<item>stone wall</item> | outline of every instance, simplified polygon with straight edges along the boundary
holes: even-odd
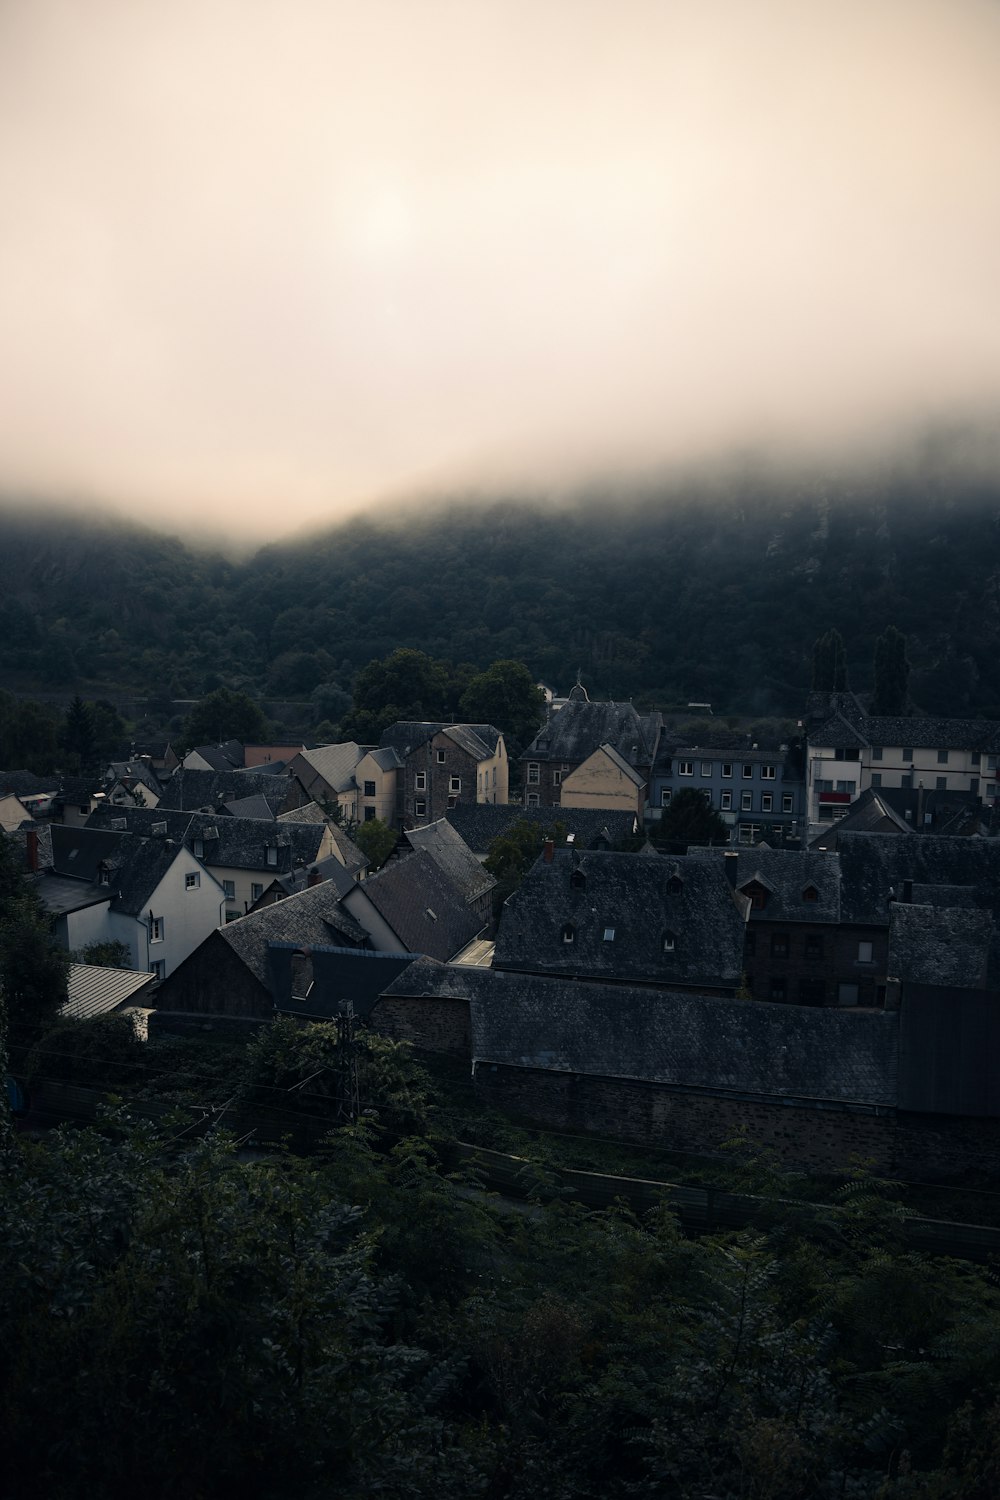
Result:
[[[383,997],[375,1003],[367,1023],[375,1031],[396,1041],[405,1041],[425,1050],[468,1059],[471,1053],[468,1001],[458,999],[442,998]]]

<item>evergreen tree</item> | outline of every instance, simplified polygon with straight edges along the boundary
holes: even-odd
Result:
[[[874,690],[873,712],[884,715],[901,716],[907,712],[909,671],[910,665],[906,655],[906,637],[894,626],[889,626],[876,640],[874,656]]]
[[[81,769],[87,769],[91,763],[95,746],[95,731],[93,717],[90,708],[77,693],[68,707],[60,738],[63,747]]]
[[[246,694],[219,687],[195,705],[185,724],[185,737],[189,746],[220,743],[234,738],[244,744],[266,742],[270,732],[266,718],[257,704]]]
[[[813,653],[812,690],[819,692],[833,692],[846,691],[848,687],[846,649],[839,631],[832,628],[814,642]]]

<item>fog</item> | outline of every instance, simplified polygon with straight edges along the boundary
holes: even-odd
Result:
[[[0,34],[0,488],[6,495],[115,506],[160,527],[259,538],[369,508],[389,512],[439,490],[560,489],[607,475],[641,476],[754,448],[782,461],[865,462],[931,424],[991,420],[1000,394],[1000,7],[982,0],[550,0],[315,0],[1,0]]]

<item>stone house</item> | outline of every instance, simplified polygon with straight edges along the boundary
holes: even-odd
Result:
[[[648,786],[662,730],[662,716],[658,713],[640,715],[631,702],[591,702],[582,686],[576,684],[563,708],[552,714],[520,757],[523,776],[525,806],[530,807],[549,807],[561,805],[563,782],[597,751],[608,745]]]
[[[502,804],[508,801],[509,780],[507,755],[503,735],[493,725],[399,721],[384,732],[379,749],[394,749],[402,767],[397,773],[396,821],[401,829],[432,822],[442,817],[448,809],[464,803]]]

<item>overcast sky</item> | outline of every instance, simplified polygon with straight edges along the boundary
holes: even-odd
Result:
[[[905,436],[925,419],[994,417],[1000,395],[1000,5],[989,0],[366,0],[0,0],[0,490],[121,505],[157,524],[266,535],[382,499],[459,487],[564,486],[609,471],[639,472],[762,443],[777,454],[848,456]]]

